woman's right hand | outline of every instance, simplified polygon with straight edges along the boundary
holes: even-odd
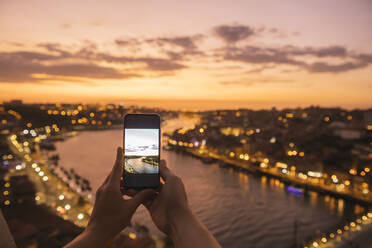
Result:
[[[220,246],[214,237],[192,212],[188,204],[184,185],[181,179],[175,175],[168,169],[164,160],[162,160],[159,166],[160,176],[165,182],[161,184],[160,189],[156,196],[144,202],[144,204],[149,211],[153,221],[158,228],[170,237],[177,248],[220,248]]]
[[[182,221],[182,219],[187,218],[192,214],[187,202],[187,199],[185,189],[182,180],[171,172],[166,165],[165,160],[161,160],[159,167],[160,175],[164,182],[165,183],[161,183],[160,189],[158,195],[154,198],[145,202],[146,209],[148,209],[155,224],[159,229],[165,233],[170,236],[175,232],[177,222]]]

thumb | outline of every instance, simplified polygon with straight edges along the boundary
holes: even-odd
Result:
[[[156,195],[156,191],[152,189],[147,189],[142,191],[141,191],[136,194],[133,198],[129,200],[133,205],[135,209],[140,205],[147,201],[152,200]]]

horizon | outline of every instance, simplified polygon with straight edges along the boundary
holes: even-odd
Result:
[[[243,109],[259,111],[260,110],[270,110],[274,108],[280,111],[287,109],[304,109],[314,107],[332,109],[341,109],[349,111],[367,111],[372,110],[372,106],[366,107],[346,107],[334,105],[327,106],[316,104],[304,104],[296,106],[290,106],[282,105],[282,106],[266,104],[266,106],[264,107],[260,105],[248,104],[242,104],[242,102],[236,101],[232,101],[230,106],[226,101],[212,100],[202,100],[195,102],[195,100],[170,100],[148,99],[130,99],[132,100],[114,101],[103,101],[99,102],[95,101],[88,102],[74,101],[76,102],[54,101],[56,102],[48,101],[22,101],[23,104],[75,104],[96,105],[113,104],[127,106],[131,106],[153,108],[157,108],[165,110],[175,111],[198,112],[210,111],[215,110],[243,110]],[[219,107],[210,107],[206,106],[203,108],[199,108],[190,106],[191,103],[193,103],[200,107],[200,103],[212,103],[216,104],[217,103]],[[1,102],[2,104],[13,101],[22,99],[12,99]],[[182,105],[175,105],[174,102],[182,102]],[[170,103],[174,107],[168,107]]]

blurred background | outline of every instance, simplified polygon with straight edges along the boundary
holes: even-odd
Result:
[[[339,0],[321,1],[161,1],[0,1],[0,205],[4,219],[0,219],[0,227],[9,229],[18,247],[61,247],[80,233],[89,221],[96,190],[109,172],[114,161],[116,147],[122,145],[122,117],[127,113],[158,112],[162,118],[162,158],[167,160],[170,168],[184,180],[191,207],[224,247],[371,247],[372,213],[372,99],[372,28],[372,3],[366,0],[354,1]],[[171,241],[153,225],[145,209],[140,207],[129,226],[111,243],[109,247],[172,247]]]

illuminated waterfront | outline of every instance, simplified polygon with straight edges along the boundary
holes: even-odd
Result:
[[[314,192],[304,195],[296,195],[288,193],[282,183],[278,180],[235,172],[231,169],[223,169],[214,164],[206,165],[197,159],[173,152],[163,151],[162,157],[168,161],[170,167],[184,180],[188,193],[190,204],[202,220],[215,235],[224,247],[246,247],[246,243],[251,243],[253,247],[289,247],[294,241],[294,222],[298,220],[298,241],[302,241],[308,238],[316,238],[325,232],[335,230],[354,219],[354,214],[362,214],[363,208],[343,200],[321,195]],[[110,171],[114,156],[115,147],[121,144],[122,133],[119,129],[99,132],[82,132],[77,136],[57,144],[57,151],[61,157],[60,165],[67,169],[74,168],[78,174],[82,175],[90,180],[93,191],[101,184],[106,174]],[[153,233],[159,234],[142,207],[134,217],[134,221],[149,226]]]

